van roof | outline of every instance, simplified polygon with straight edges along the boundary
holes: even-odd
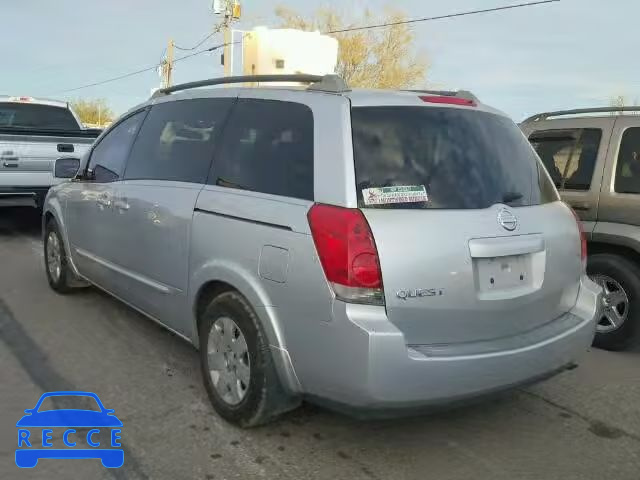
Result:
[[[504,113],[483,104],[469,91],[417,90],[363,89],[351,89],[342,78],[336,75],[317,76],[301,74],[299,75],[264,75],[223,77],[186,83],[159,90],[152,95],[149,103],[157,103],[171,93],[171,99],[178,99],[224,96],[234,96],[241,92],[261,92],[294,92],[299,93],[340,95],[348,98],[354,106],[381,106],[390,105],[417,106],[441,106],[457,108],[466,108],[473,107],[478,110],[506,116]],[[199,90],[199,87],[211,86],[227,85],[232,88]],[[272,82],[293,82],[289,85],[273,85]],[[260,83],[259,87],[244,86],[248,83]],[[308,86],[300,85],[300,83],[308,83]],[[425,100],[427,96],[432,100]]]

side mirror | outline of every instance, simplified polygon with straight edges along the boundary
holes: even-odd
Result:
[[[33,413],[33,409],[27,409],[23,411],[27,414],[31,414]]]
[[[80,159],[72,157],[62,157],[64,158],[59,158],[55,161],[54,172],[54,177],[58,178],[69,179],[75,177],[79,169],[80,165]]]

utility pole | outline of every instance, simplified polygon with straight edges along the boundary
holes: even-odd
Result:
[[[226,18],[223,25],[223,41],[224,45],[223,50],[223,60],[224,76],[226,77],[231,75],[232,67],[232,56],[231,39],[232,35],[231,31],[230,22],[229,23]]]
[[[222,31],[224,36],[223,60],[224,72],[225,77],[231,75],[232,71],[233,59],[232,36],[231,24],[240,19],[241,11],[239,0],[214,0],[212,6],[214,13],[223,17],[222,21],[214,27],[214,33]],[[166,54],[164,58],[161,62],[159,71],[161,79],[161,88],[166,88],[172,86],[172,74],[174,63],[174,49],[175,45],[172,39],[170,39],[166,48]]]
[[[174,42],[170,38],[167,46],[166,55],[161,65],[161,88],[166,88],[172,86],[172,75],[174,60]]]
[[[233,57],[232,32],[231,27],[232,23],[240,19],[241,13],[241,8],[239,0],[214,0],[213,5],[214,13],[217,14],[223,15],[223,20],[220,27],[223,33],[223,41],[224,45],[223,52],[223,58],[224,76],[228,76],[232,75]]]

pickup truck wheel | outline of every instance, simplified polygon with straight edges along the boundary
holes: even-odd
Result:
[[[596,254],[588,258],[587,272],[593,281],[599,284],[604,289],[602,311],[602,315],[597,324],[594,346],[608,350],[622,350],[630,344],[640,329],[640,269],[630,261],[620,256],[613,254]]]
[[[199,323],[200,357],[204,383],[211,402],[217,413],[226,420],[243,428],[258,426],[273,419],[279,414],[295,406],[290,397],[284,393],[274,366],[268,343],[256,315],[246,299],[235,291],[228,291],[219,295],[212,300],[203,313]]]
[[[44,250],[45,268],[48,282],[52,289],[59,293],[64,294],[71,292],[74,288],[71,285],[73,275],[69,268],[65,248],[55,220],[50,219],[45,226],[44,245]]]

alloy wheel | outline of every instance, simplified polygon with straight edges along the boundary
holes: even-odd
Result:
[[[609,333],[620,328],[627,319],[629,308],[629,299],[627,294],[619,282],[609,276],[600,274],[592,276],[592,280],[601,286],[604,290],[602,301],[602,315],[595,330],[599,333]]]

